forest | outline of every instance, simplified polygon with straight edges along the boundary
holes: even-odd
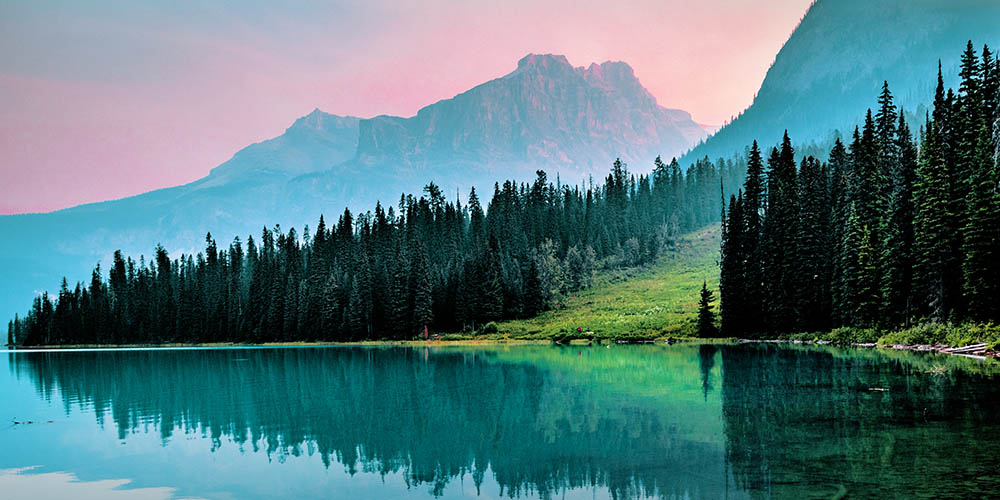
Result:
[[[915,133],[895,104],[886,81],[874,111],[869,110],[862,126],[856,127],[848,145],[837,139],[825,162],[809,155],[797,161],[787,131],[781,144],[767,152],[767,170],[756,141],[749,150],[744,187],[729,198],[723,221],[720,286],[721,332],[722,336],[767,337],[795,332],[820,332],[842,327],[892,330],[927,323],[994,323],[1000,320],[1000,194],[998,106],[1000,87],[1000,60],[985,46],[979,55],[970,41],[961,58],[959,90],[945,89],[939,63],[934,104]]]
[[[532,183],[498,182],[485,209],[473,188],[465,202],[447,200],[439,186],[429,182],[421,196],[401,195],[398,205],[354,215],[348,209],[329,227],[321,215],[315,229],[264,228],[258,238],[237,239],[221,249],[209,233],[204,252],[173,258],[159,245],[150,259],[127,257],[116,251],[106,279],[99,263],[88,282],[70,286],[65,278],[57,296],[41,293],[27,313],[8,322],[8,343],[13,346],[316,341],[354,341],[372,339],[411,339],[437,332],[475,331],[492,321],[533,316],[543,310],[559,306],[565,295],[590,286],[595,269],[641,266],[669,251],[678,235],[718,221],[723,202],[720,190],[737,190],[746,168],[741,158],[698,161],[684,171],[675,159],[668,164],[657,158],[651,174],[634,176],[621,161],[616,161],[602,185],[572,186],[552,181],[540,170]]]

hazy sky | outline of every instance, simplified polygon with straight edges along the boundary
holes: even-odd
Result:
[[[777,52],[812,0],[659,0],[641,1],[533,0],[305,1],[223,0],[100,1],[0,0],[0,214],[52,210],[85,202],[116,198],[195,180],[250,143],[278,135],[298,117],[317,107],[331,113],[368,117],[381,114],[411,115],[423,106],[514,70],[517,60],[529,52],[565,54],[575,66],[608,60],[625,60],[663,106],[689,110],[699,123],[718,124],[747,107]]]

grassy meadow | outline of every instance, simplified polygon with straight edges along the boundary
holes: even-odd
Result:
[[[567,297],[559,308],[547,311],[534,318],[496,323],[496,336],[503,338],[532,339],[548,339],[581,338],[612,339],[682,337],[693,335],[693,322],[697,309],[698,293],[704,280],[708,281],[708,286],[717,291],[719,275],[717,262],[719,254],[720,226],[716,225],[679,237],[676,249],[659,259],[654,265],[637,269],[603,270],[596,272],[594,286]],[[583,328],[583,334],[577,334],[577,328]]]
[[[660,258],[654,265],[636,269],[615,269],[597,271],[593,286],[566,298],[559,308],[547,311],[534,318],[506,321],[490,325],[473,338],[485,340],[563,340],[582,339],[615,340],[694,337],[698,295],[703,280],[716,292],[716,313],[718,302],[720,225],[715,225],[680,237],[675,250]],[[807,332],[777,336],[785,340],[828,341],[837,344],[876,343],[880,345],[937,345],[960,346],[984,342],[992,349],[1000,348],[1000,327],[992,325],[923,323],[903,330],[889,331],[873,329],[841,328],[826,332]],[[448,340],[469,339],[468,335],[445,335]]]

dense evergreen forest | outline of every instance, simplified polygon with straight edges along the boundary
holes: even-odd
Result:
[[[151,260],[129,258],[116,251],[106,281],[98,264],[89,283],[70,287],[65,278],[57,298],[44,293],[35,298],[30,312],[9,322],[9,344],[21,346],[71,344],[137,344],[187,342],[263,342],[313,340],[411,339],[425,332],[472,330],[494,320],[531,316],[558,305],[565,295],[590,286],[595,268],[643,265],[669,250],[676,235],[717,221],[723,205],[720,189],[737,190],[746,170],[742,159],[699,161],[683,172],[676,160],[668,164],[657,158],[651,175],[635,176],[618,160],[602,185],[569,186],[551,182],[541,170],[532,184],[498,183],[485,211],[474,189],[464,204],[447,200],[438,185],[428,183],[422,196],[402,196],[397,206],[354,215],[348,209],[329,227],[321,215],[313,232],[264,228],[258,239],[236,240],[223,249],[208,234],[205,252],[173,259],[158,245]]]
[[[998,165],[1000,61],[986,46],[979,55],[970,41],[962,57],[959,90],[945,89],[939,64],[934,106],[915,135],[897,108],[886,82],[874,114],[870,109],[862,127],[856,128],[847,146],[838,139],[825,162],[809,155],[797,162],[787,132],[781,145],[770,150],[765,170],[762,152],[755,141],[749,153],[744,188],[730,198],[724,218],[720,281],[722,333],[727,336],[765,336],[793,332],[815,332],[843,326],[866,328],[895,329],[919,322],[995,322],[1000,319],[1000,193]]]

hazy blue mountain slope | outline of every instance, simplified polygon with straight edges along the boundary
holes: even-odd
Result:
[[[302,228],[304,224],[314,225],[321,213],[334,222],[346,206],[355,211],[371,209],[376,201],[393,206],[402,192],[416,193],[431,179],[440,185],[451,200],[459,189],[464,201],[471,186],[478,186],[486,203],[494,181],[512,178],[529,181],[540,167],[571,182],[580,182],[589,175],[604,176],[617,156],[647,170],[656,154],[676,155],[706,136],[685,111],[664,108],[643,88],[628,65],[618,61],[573,68],[563,56],[530,55],[522,59],[514,72],[422,109],[414,118],[382,116],[366,120],[330,115],[317,110],[296,121],[282,136],[244,148],[199,181],[119,200],[90,204],[50,213],[0,217],[0,230],[6,236],[0,244],[0,312],[11,316],[28,308],[33,292],[57,289],[61,276],[86,281],[95,263],[107,261],[115,248],[132,255],[149,254],[159,242],[173,255],[202,251],[208,230],[223,247],[236,236],[258,235],[264,225]]]
[[[956,83],[960,55],[970,38],[981,49],[983,44],[1000,48],[1000,0],[817,0],[776,57],[753,103],[745,112],[685,156],[685,160],[707,156],[714,158],[742,151],[754,138],[766,145],[777,144],[786,127],[795,143],[824,142],[838,129],[846,136],[863,117],[866,109],[874,106],[883,81],[887,79],[899,105],[922,117],[921,106],[931,103],[936,82],[937,60],[941,58],[947,83]]]
[[[202,179],[188,184],[121,199],[83,205],[50,213],[0,216],[0,299],[0,312],[11,316],[29,306],[32,295],[41,289],[55,290],[63,274],[74,280],[88,281],[90,271],[97,262],[107,260],[113,250],[118,248],[133,255],[150,255],[155,244],[160,243],[173,252],[202,250],[206,232],[212,231],[221,244],[228,244],[234,236],[259,232],[263,224],[289,223],[282,190],[276,188],[296,176],[340,163],[355,154],[358,118],[330,116],[317,110],[298,120],[281,136],[246,147]]]

